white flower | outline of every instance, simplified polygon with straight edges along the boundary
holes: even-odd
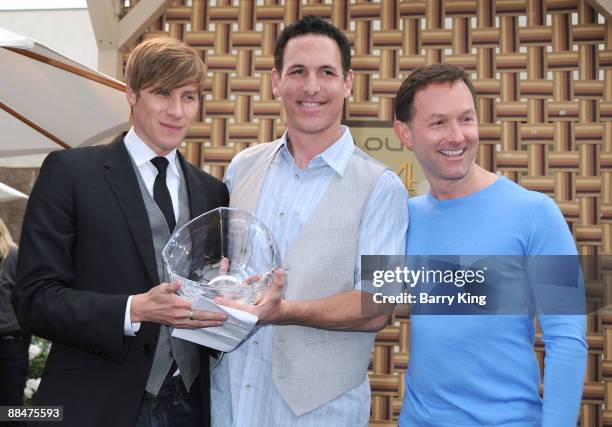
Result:
[[[42,351],[42,350],[39,346],[35,344],[31,344],[29,347],[29,359],[30,361],[37,357]]]
[[[24,395],[27,399],[31,399],[33,395],[33,390],[27,387],[24,390]]]
[[[26,384],[26,388],[28,388],[32,390],[33,392],[37,391],[38,388],[41,380],[40,378],[31,378],[27,380]]]
[[[27,399],[31,399],[33,395],[37,390],[39,386],[41,378],[36,378],[34,379],[28,379],[26,382],[26,386],[24,389],[24,395]]]

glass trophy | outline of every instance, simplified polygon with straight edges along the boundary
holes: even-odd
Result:
[[[273,275],[279,265],[279,259],[277,246],[271,234],[264,224],[254,215],[247,211],[230,208],[217,208],[199,216],[180,228],[173,234],[163,250],[162,255],[171,281],[178,280],[182,285],[178,294],[194,301],[201,297],[213,300],[218,296],[245,304],[254,304],[258,296],[271,284]]]

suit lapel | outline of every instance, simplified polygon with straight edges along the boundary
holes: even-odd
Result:
[[[104,172],[105,178],[114,193],[125,220],[140,254],[152,283],[157,284],[159,282],[150,223],[136,175],[121,135],[110,144],[107,158],[104,164]]]
[[[197,175],[197,173],[194,169],[194,167],[187,163],[181,154],[177,151],[178,158],[185,178],[189,202],[190,220],[209,210],[207,206],[204,189],[202,187],[201,182]]]

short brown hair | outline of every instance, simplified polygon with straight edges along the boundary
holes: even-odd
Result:
[[[414,114],[413,107],[414,100],[417,93],[432,84],[445,83],[452,83],[461,80],[467,85],[472,95],[475,107],[476,105],[476,92],[469,78],[464,70],[453,65],[440,63],[417,69],[410,74],[403,82],[398,91],[394,101],[394,111],[396,119],[405,123],[409,123],[412,119]]]
[[[202,91],[206,75],[206,67],[199,55],[191,46],[174,38],[166,37],[148,39],[136,46],[129,56],[126,67],[126,84],[137,94],[142,90],[150,87],[161,90],[171,90],[186,85],[195,84],[198,88],[198,92]]]
[[[350,44],[346,36],[341,30],[325,20],[317,16],[310,15],[304,17],[298,21],[284,28],[276,42],[274,54],[275,68],[281,74],[282,72],[285,48],[290,39],[311,34],[327,36],[336,42],[340,51],[344,78],[346,78],[351,66],[351,55]]]

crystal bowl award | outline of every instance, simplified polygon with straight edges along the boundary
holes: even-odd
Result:
[[[213,300],[218,296],[245,304],[253,304],[261,293],[271,284],[273,274],[279,266],[279,258],[276,244],[271,234],[264,224],[254,215],[247,211],[229,208],[217,208],[199,216],[180,228],[173,234],[163,250],[162,255],[171,280],[177,280],[182,284],[178,294],[194,301],[201,297]]]

